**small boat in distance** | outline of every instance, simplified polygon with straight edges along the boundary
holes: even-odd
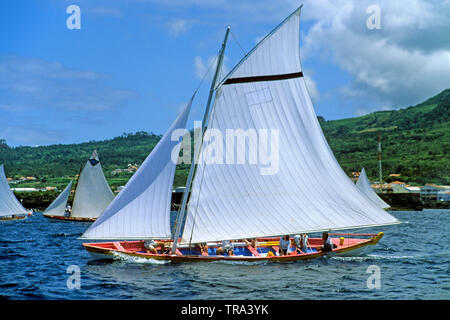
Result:
[[[228,27],[221,49],[202,124],[202,141],[196,150],[186,184],[174,234],[169,230],[170,194],[173,182],[175,165],[170,157],[179,151],[178,141],[171,141],[172,132],[184,128],[194,96],[125,187],[97,220],[83,233],[81,240],[117,240],[113,242],[82,243],[86,250],[95,258],[110,258],[116,255],[177,262],[246,261],[291,261],[313,259],[326,255],[348,254],[369,248],[377,243],[383,236],[382,232],[370,234],[331,234],[330,238],[334,247],[331,251],[322,250],[323,238],[310,238],[305,250],[297,250],[291,238],[289,254],[280,254],[278,244],[281,236],[306,234],[389,225],[399,223],[397,219],[376,205],[360,192],[339,165],[325,139],[306,88],[300,63],[299,40],[300,7],[260,41],[221,81],[217,83],[229,31]],[[222,159],[211,161],[213,146],[226,145],[226,134],[218,135],[211,139],[212,132],[224,133],[228,130],[274,130],[279,133],[279,143],[266,146],[259,144],[259,148],[266,148],[278,153],[278,170],[269,175],[260,173],[267,167],[267,162],[230,163]],[[232,242],[233,254],[219,252],[218,248],[227,249]],[[248,141],[258,145],[257,139],[249,134]],[[256,246],[248,245],[248,241],[256,241]],[[238,151],[226,150],[227,156]],[[213,92],[216,97],[210,110]]]
[[[49,206],[43,213],[44,217],[54,218],[60,217],[62,218],[71,216],[67,210],[67,204],[69,196],[71,191],[72,183],[72,179],[67,186]]]
[[[2,163],[0,166],[0,220],[20,220],[25,219],[28,215],[32,215],[32,211],[29,211],[25,209],[15,196],[12,190],[10,189],[9,184],[4,171],[4,166]]]
[[[104,175],[96,149],[94,151],[81,172],[78,179],[74,196],[72,209],[70,213],[66,213],[66,205],[70,192],[72,181],[64,190],[44,212],[44,217],[62,220],[91,222],[95,221],[98,217],[114,198],[114,195],[108,184]]]
[[[378,196],[371,186],[371,184],[368,178],[364,168],[363,167],[356,183],[357,188],[367,196],[370,200],[383,209],[387,209],[391,207],[391,206]]]

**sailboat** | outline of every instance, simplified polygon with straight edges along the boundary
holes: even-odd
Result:
[[[382,199],[378,196],[371,186],[371,184],[368,178],[364,168],[363,167],[356,183],[357,188],[367,196],[370,200],[383,209],[387,209],[391,206],[388,204]]]
[[[218,79],[229,31],[228,27],[221,49],[202,124],[203,141],[194,156],[183,197],[174,235],[170,235],[168,213],[170,206],[168,195],[173,181],[174,164],[168,159],[174,142],[169,140],[174,130],[184,127],[191,100],[123,190],[97,220],[86,230],[80,239],[93,240],[117,240],[112,242],[82,243],[95,259],[123,255],[177,262],[230,260],[235,261],[291,261],[317,258],[324,255],[353,252],[375,244],[383,237],[383,233],[354,234],[344,237],[340,234],[329,234],[335,247],[330,253],[321,249],[323,242],[321,238],[310,238],[307,250],[294,250],[292,241],[290,254],[279,255],[278,241],[282,235],[293,235],[389,225],[399,223],[397,219],[376,205],[360,192],[339,165],[326,141],[313,108],[305,83],[300,62],[299,39],[300,7],[266,36],[218,83]],[[208,161],[213,143],[226,144],[226,134],[210,139],[206,129],[221,132],[228,130],[273,129],[279,132],[278,156],[278,170],[273,174],[262,174],[268,163],[232,163]],[[234,254],[217,254],[224,241],[233,241]],[[148,243],[152,238],[160,241],[152,243],[154,250],[149,250]],[[256,240],[256,246],[247,245],[247,239]],[[270,147],[259,145],[265,152]],[[236,150],[227,150],[225,154],[229,155]],[[215,97],[211,108],[213,92]]]
[[[45,217],[64,220],[94,222],[98,217],[110,203],[114,199],[114,195],[108,184],[104,175],[98,155],[95,149],[86,163],[78,178],[71,212],[68,216],[64,213],[71,186],[71,182],[60,195],[47,209],[44,214]],[[64,212],[63,209],[63,202],[64,204]]]
[[[45,217],[55,218],[59,217],[63,218],[64,217],[68,217],[68,212],[66,212],[66,208],[71,189],[73,180],[72,182],[72,179],[67,186],[65,188],[43,213]]]
[[[25,209],[15,196],[13,192],[10,188],[4,171],[4,167],[3,163],[0,167],[0,220],[14,220],[25,219],[27,216],[32,214],[32,212]]]

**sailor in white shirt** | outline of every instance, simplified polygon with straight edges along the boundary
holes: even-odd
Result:
[[[279,254],[282,255],[287,255],[290,251],[290,244],[289,235],[285,235],[282,237],[280,237],[279,246]]]

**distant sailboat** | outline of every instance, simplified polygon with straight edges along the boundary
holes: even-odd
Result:
[[[166,169],[172,166],[168,160],[171,152],[168,140],[174,128],[183,128],[188,105],[146,160],[150,164],[141,167],[122,192],[129,190],[119,199],[119,195],[92,226],[83,234],[82,239],[97,240],[113,239],[122,241],[100,243],[83,243],[86,250],[96,257],[112,256],[116,253],[166,261],[215,261],[219,260],[250,261],[266,260],[275,261],[290,261],[316,258],[326,254],[341,254],[376,244],[384,234],[366,234],[369,239],[331,238],[336,248],[330,252],[321,251],[322,238],[309,239],[310,251],[294,251],[289,255],[278,255],[277,241],[281,235],[319,232],[395,224],[399,221],[366,198],[348,178],[336,160],[323,135],[306,88],[300,63],[299,46],[300,7],[255,46],[216,87],[216,80],[223,58],[228,29],[220,53],[212,88],[216,93],[211,112],[209,98],[202,128],[214,129],[223,133],[229,129],[277,129],[280,135],[278,173],[263,176],[261,172],[268,164],[243,164],[209,163],[205,160],[191,167],[173,239],[156,243],[158,253],[152,253],[144,241],[123,241],[137,239],[167,239],[168,233],[152,231],[168,225],[170,198],[166,196],[173,180],[173,172]],[[221,242],[234,239],[235,256],[216,254]],[[198,154],[207,154],[211,140],[204,139]],[[260,246],[252,249],[243,239],[256,239]],[[151,162],[168,171],[151,173]],[[163,185],[160,196],[154,192],[145,192],[146,188],[158,188]],[[208,250],[193,250],[195,246],[204,247],[206,243]],[[165,249],[170,245],[174,246],[169,253]],[[225,145],[225,134],[220,142]],[[153,179],[143,179],[147,175]]]
[[[172,149],[176,155],[180,147],[179,141],[171,141],[172,134],[175,130],[184,129],[192,102],[191,100],[139,168],[130,179],[125,186],[96,221],[83,233],[82,238],[99,239],[171,239],[170,220],[170,212],[172,188],[176,164],[171,160]]]
[[[43,213],[44,216],[49,217],[65,217],[67,216],[66,209],[67,203],[70,193],[73,181],[70,181],[68,185],[66,187],[58,196],[49,206]]]
[[[69,216],[63,215],[53,215],[49,213],[45,215],[46,217],[65,220],[82,221],[95,221],[98,217],[110,203],[114,199],[114,195],[107,182],[102,169],[97,152],[94,149],[94,151],[81,172],[76,187],[71,214]],[[66,186],[67,198],[71,189],[68,192]]]
[[[10,188],[4,171],[3,163],[0,167],[0,220],[9,220],[24,219],[27,215],[31,215],[31,211],[26,210],[19,201],[18,201],[13,192]]]
[[[378,206],[381,208],[385,209],[390,208],[390,205],[388,204],[378,196],[371,186],[371,184],[367,176],[364,168],[363,168],[356,183],[357,188],[361,191],[373,202]]]

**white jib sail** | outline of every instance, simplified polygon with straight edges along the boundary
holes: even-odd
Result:
[[[217,89],[215,103],[211,112],[208,128],[218,130],[222,135],[215,134],[211,141],[206,133],[202,149],[203,163],[199,164],[193,182],[182,241],[193,243],[278,235],[329,230],[345,229],[397,223],[395,218],[368,200],[345,174],[335,158],[321,130],[302,76],[299,51],[299,32],[300,10],[297,10],[263,40],[231,72]],[[248,154],[246,164],[228,164],[227,155],[231,160],[236,151],[227,147],[226,130],[266,130],[271,137],[270,130],[278,131],[279,143],[261,143],[263,136],[248,135],[247,145],[257,145],[259,158],[256,164],[250,164]],[[216,150],[212,151],[216,146],[224,146],[223,159],[210,160],[218,155]],[[261,159],[261,155],[273,153],[273,162]],[[261,174],[273,165],[275,174]]]
[[[70,181],[68,185],[66,187],[58,196],[49,206],[44,212],[43,214],[45,215],[52,216],[64,216],[67,203],[70,193],[72,185],[72,181]]]
[[[175,130],[184,129],[193,99],[187,105],[136,172],[121,191],[102,214],[80,238],[85,239],[136,239],[171,238],[170,221],[170,211],[172,190],[176,164],[171,158],[172,153],[178,155],[181,146],[179,141],[172,141],[172,134]]]
[[[9,186],[4,170],[3,163],[0,167],[0,216],[21,215],[29,213],[21,204],[17,199],[12,191]]]
[[[96,151],[94,150],[93,154],[87,162],[79,177],[74,197],[72,212],[72,217],[92,218],[96,218],[101,214],[114,198],[114,195],[107,182],[105,177]]]
[[[390,207],[390,205],[388,204],[378,196],[371,186],[371,184],[365,172],[365,169],[363,168],[358,179],[356,183],[357,188],[361,191],[373,202],[378,206],[384,209],[386,209]]]

